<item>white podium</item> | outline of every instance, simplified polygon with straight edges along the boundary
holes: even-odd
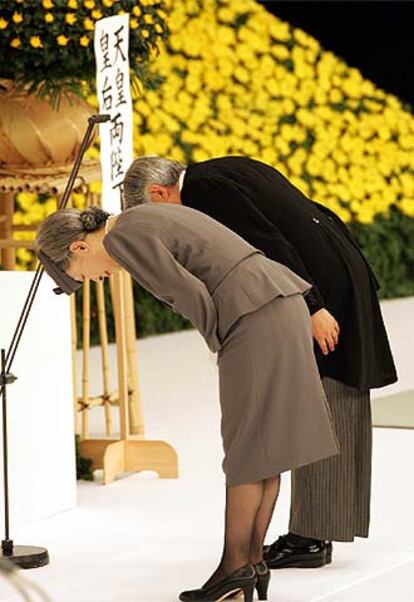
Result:
[[[75,463],[71,358],[70,307],[67,295],[56,296],[53,292],[54,282],[44,274],[11,370],[18,380],[7,389],[9,461],[10,526],[12,538],[16,529],[22,526],[74,507],[76,502],[76,467]],[[33,277],[33,272],[0,272],[0,347],[7,351]],[[0,535],[3,536],[2,528],[4,512],[3,503],[3,475],[0,467]],[[0,430],[0,462],[2,462],[2,443]]]

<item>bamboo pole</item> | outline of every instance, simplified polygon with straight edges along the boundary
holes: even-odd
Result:
[[[131,276],[125,271],[123,275],[124,293],[127,353],[128,362],[129,384],[129,413],[131,434],[138,435],[144,435],[144,421],[140,396],[138,376],[137,368],[136,329],[134,310],[134,304],[132,282]]]
[[[118,374],[119,405],[120,427],[120,436],[121,440],[128,440],[130,437],[129,423],[128,402],[127,369],[126,343],[125,326],[125,311],[124,302],[123,279],[122,270],[110,277],[110,282],[114,312],[115,321],[117,356]]]
[[[5,218],[2,222],[0,228],[0,238],[3,239],[1,255],[1,262],[4,270],[14,270],[15,268],[16,258],[14,241],[12,239],[13,235],[12,226],[14,207],[14,192],[6,192],[1,194],[0,199],[0,205]]]
[[[82,419],[82,436],[85,440],[89,435],[89,410],[88,406],[89,400],[89,361],[90,339],[90,279],[85,279],[83,286],[83,364],[82,387],[82,398],[83,402]]]
[[[89,408],[96,407],[102,407],[104,404],[104,396],[101,394],[93,396],[89,396]],[[112,406],[119,405],[119,397],[118,390],[113,390],[109,395],[108,403]],[[77,402],[78,411],[82,409],[83,405],[83,396],[79,396]]]
[[[77,379],[77,366],[76,362],[77,338],[76,304],[76,298],[74,293],[70,297],[71,328],[72,361],[72,373],[73,387],[74,409],[74,424],[75,434],[79,434],[78,414]]]
[[[112,435],[112,413],[109,398],[109,372],[108,349],[108,339],[104,292],[104,282],[97,282],[96,287],[99,328],[100,336],[100,341],[102,364],[103,403],[104,407],[105,415],[106,435]]]

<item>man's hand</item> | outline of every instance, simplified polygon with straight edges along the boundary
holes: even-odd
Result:
[[[312,326],[312,332],[313,336],[318,343],[324,355],[328,355],[329,351],[333,352],[337,344],[340,330],[338,323],[335,319],[326,309],[322,308],[311,316]]]

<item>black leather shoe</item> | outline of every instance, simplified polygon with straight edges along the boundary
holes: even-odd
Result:
[[[261,562],[254,565],[256,573],[257,579],[256,587],[258,594],[259,600],[267,600],[267,595],[269,583],[271,578],[271,573],[265,561],[261,561]]]
[[[213,586],[199,589],[182,592],[178,598],[183,602],[216,602],[223,601],[231,597],[240,592],[244,593],[244,602],[253,602],[253,593],[257,583],[256,570],[251,564],[247,564],[234,572],[224,579]]]
[[[326,549],[326,564],[330,564],[332,561],[332,554],[333,546],[331,541],[327,541],[326,543],[325,541]]]
[[[282,536],[272,544],[264,547],[264,560],[270,569],[287,568],[317,568],[331,562],[332,554],[332,543],[317,540],[313,540],[302,546],[294,546],[290,543],[287,536]]]

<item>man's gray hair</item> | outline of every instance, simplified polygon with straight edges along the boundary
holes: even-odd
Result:
[[[151,201],[148,189],[150,186],[155,184],[168,187],[177,183],[180,173],[185,170],[185,165],[177,161],[155,156],[145,156],[137,159],[132,163],[127,172],[123,184],[123,208],[125,209],[140,204],[146,203]]]

